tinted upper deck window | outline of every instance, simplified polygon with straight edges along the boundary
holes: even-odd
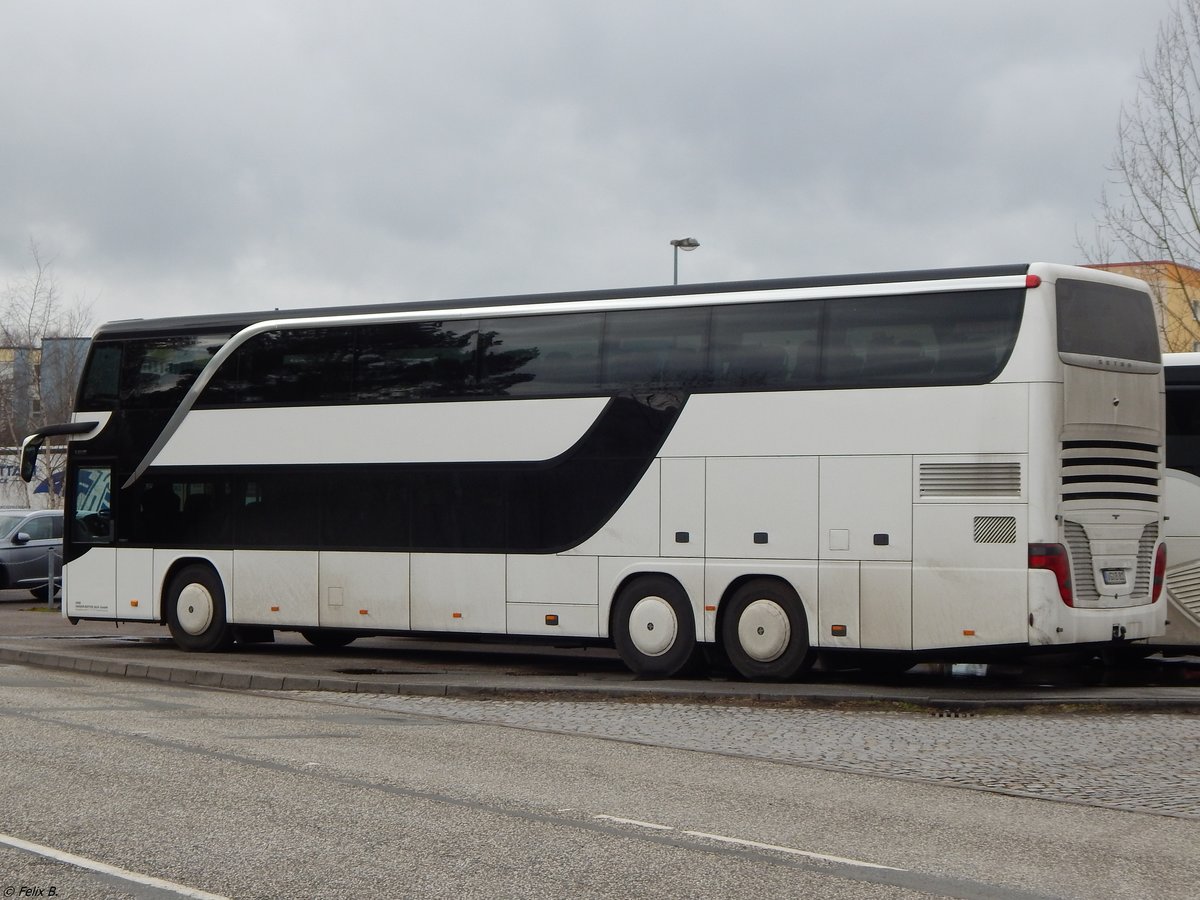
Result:
[[[116,408],[120,390],[120,378],[122,347],[120,343],[94,344],[87,360],[82,379],[77,407],[83,411],[110,411]]]
[[[970,291],[858,298],[829,301],[823,346],[820,382],[827,387],[948,385],[985,383],[999,375],[1015,344],[1024,305],[1024,291],[1018,290],[978,292]]]
[[[164,409],[176,406],[211,358],[226,343],[227,335],[181,335],[170,337],[126,341],[120,369],[120,405],[125,408]],[[99,358],[93,355],[94,364],[99,363]],[[92,376],[89,367],[88,380]]]
[[[604,319],[602,314],[588,313],[490,319],[480,323],[479,334],[481,357],[480,392],[495,396],[557,396],[594,392],[598,389],[601,354],[600,349]]]

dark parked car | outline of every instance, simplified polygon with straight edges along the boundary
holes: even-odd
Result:
[[[39,600],[46,600],[51,596],[48,584],[49,556],[53,556],[54,590],[61,586],[62,558],[63,512],[57,510],[0,509],[0,589],[28,589]]]

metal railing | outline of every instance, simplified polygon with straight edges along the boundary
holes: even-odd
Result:
[[[55,557],[58,557],[61,569],[62,552],[61,547],[47,546],[47,604],[51,609],[56,608],[60,605],[61,577],[55,578]]]

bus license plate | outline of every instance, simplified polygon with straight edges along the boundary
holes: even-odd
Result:
[[[1103,569],[1102,574],[1103,580],[1106,585],[1122,585],[1126,584],[1126,571],[1123,569]]]

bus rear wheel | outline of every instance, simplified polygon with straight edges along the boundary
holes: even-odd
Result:
[[[694,615],[687,594],[674,579],[664,576],[647,576],[636,579],[621,590],[614,605],[613,632],[614,643],[622,660],[635,674],[648,677],[667,678],[677,674],[691,662],[696,648]]]
[[[215,571],[206,565],[196,564],[184,567],[171,580],[165,600],[168,627],[172,637],[182,650],[198,652],[210,652],[229,648],[233,642],[233,632],[227,621],[225,595],[221,581]]]
[[[790,679],[812,666],[815,656],[808,639],[807,622],[800,599],[788,585],[773,579],[755,579],[742,585],[727,599],[721,627],[723,646],[734,668],[748,680],[782,681]]]

